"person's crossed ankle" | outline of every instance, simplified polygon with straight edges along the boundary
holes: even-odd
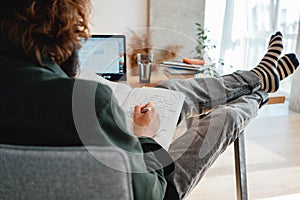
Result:
[[[280,58],[280,55],[283,49],[282,40],[282,33],[278,32],[271,36],[267,53],[265,54],[263,58],[257,66],[251,70],[253,72],[259,76],[261,80],[261,89],[269,93],[276,92],[279,87],[279,81],[284,79],[294,72],[297,68],[299,66],[299,62],[296,55],[294,53],[286,54]]]

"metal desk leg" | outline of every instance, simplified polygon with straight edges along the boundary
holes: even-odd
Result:
[[[245,147],[245,143],[244,132],[242,132],[239,137],[238,137],[234,143],[235,159],[236,180],[237,200],[246,200],[248,199],[247,188],[247,177],[246,166]]]

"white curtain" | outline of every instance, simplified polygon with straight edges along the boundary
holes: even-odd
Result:
[[[300,113],[300,70],[299,68],[294,74],[294,75],[292,79],[290,97],[289,108],[292,110]],[[300,58],[300,28],[299,28],[298,35],[298,37],[296,51],[298,58]],[[300,18],[299,20],[299,27],[300,27]]]
[[[299,18],[298,32],[298,36],[296,37],[298,37],[297,42],[296,52],[298,57],[300,58],[300,16]]]
[[[279,30],[284,34],[284,53],[295,52],[296,48],[298,31],[298,24],[300,12],[300,1],[296,0],[226,0],[223,4],[218,0],[206,1],[205,26],[211,33],[212,40],[218,48],[212,53],[215,58],[216,62],[220,61],[225,64],[219,68],[224,73],[229,73],[238,69],[248,69],[257,65],[257,64],[265,53],[270,36]],[[280,88],[289,90],[290,84],[290,80]],[[216,6],[223,7],[222,12],[220,9],[215,13]]]

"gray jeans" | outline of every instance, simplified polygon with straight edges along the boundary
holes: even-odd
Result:
[[[267,93],[260,91],[261,84],[259,77],[252,72],[246,71],[238,71],[234,73],[217,78],[208,77],[206,78],[196,78],[181,80],[168,80],[157,86],[183,92],[186,96],[181,115],[183,119],[193,117],[202,113],[205,109],[210,109],[209,113],[192,124],[182,136],[178,138],[170,145],[169,152],[175,163],[175,170],[173,182],[178,192],[181,199],[185,198],[198,183],[206,171],[226,148],[237,138],[239,134],[252,119],[256,117],[259,107],[266,102],[268,97]]]

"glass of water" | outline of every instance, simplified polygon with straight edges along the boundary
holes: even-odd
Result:
[[[137,59],[139,75],[139,82],[142,83],[150,83],[152,67],[153,59],[153,54],[149,53],[138,53],[137,55]]]

